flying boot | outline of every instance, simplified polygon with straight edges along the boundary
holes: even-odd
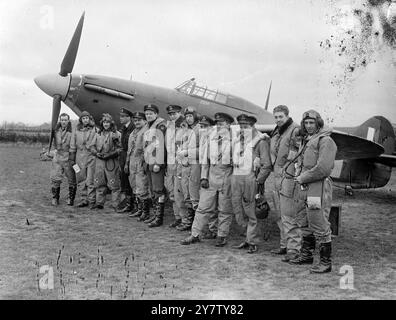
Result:
[[[137,197],[135,197],[134,209],[135,208],[137,209],[133,211],[132,211],[127,215],[130,217],[140,217],[143,213],[143,204],[144,200],[140,199]]]
[[[126,195],[123,201],[118,205],[116,209],[117,213],[122,213],[129,212],[131,211],[133,207],[133,203],[134,199],[130,195]]]
[[[332,247],[331,244],[331,240],[330,242],[324,243],[320,243],[319,249],[320,253],[320,261],[317,265],[313,266],[310,270],[311,273],[326,273],[331,272],[332,265],[331,256]]]
[[[146,222],[147,220],[152,218],[150,215],[150,199],[144,199],[143,202],[140,198],[139,201],[142,201],[142,213],[138,219],[138,221],[141,221]],[[154,217],[155,215],[155,207],[154,209]]]
[[[60,189],[60,187],[53,187],[51,188],[52,196],[52,205],[55,206],[59,205]]]
[[[69,197],[67,201],[67,205],[72,206],[74,205],[74,200],[76,195],[77,187],[75,186],[69,186]]]
[[[165,203],[161,202],[158,201],[156,205],[157,207],[156,216],[155,214],[155,219],[147,225],[151,228],[161,226],[163,224],[164,212]]]
[[[302,245],[301,250],[297,257],[288,261],[291,264],[295,264],[299,265],[306,264],[312,264],[313,262],[313,253],[315,249],[316,242],[315,238],[313,234],[309,234],[311,235],[303,236],[302,239]]]

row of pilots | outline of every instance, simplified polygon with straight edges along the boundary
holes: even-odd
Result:
[[[120,135],[110,114],[104,114],[97,130],[88,112],[82,112],[76,129],[72,132],[68,115],[62,113],[55,136],[55,145],[57,152],[53,160],[51,173],[53,204],[58,205],[61,176],[65,173],[69,182],[69,205],[73,205],[78,180],[82,199],[78,206],[88,206],[92,209],[103,209],[107,189],[111,191],[113,206],[118,212],[129,212],[129,217],[135,217],[154,228],[163,225],[165,200],[169,199],[173,206],[174,221],[168,226],[181,231],[191,231],[190,235],[180,243],[186,245],[198,242],[203,238],[216,239],[216,246],[225,246],[234,214],[237,223],[246,228],[246,239],[236,248],[247,249],[248,254],[256,252],[259,238],[255,199],[259,185],[263,185],[271,172],[275,172],[275,205],[280,215],[278,224],[281,231],[281,247],[272,253],[285,255],[284,261],[297,264],[311,264],[315,239],[320,240],[321,252],[321,262],[315,269],[321,273],[331,271],[330,248],[331,235],[328,214],[331,203],[331,186],[328,181],[336,150],[335,143],[323,129],[323,121],[318,113],[312,110],[303,115],[302,126],[308,139],[302,144],[297,142],[301,131],[288,115],[289,111],[286,106],[278,106],[273,110],[277,125],[270,138],[255,128],[256,117],[241,113],[237,118],[238,130],[232,130],[234,118],[227,113],[216,113],[214,120],[207,116],[199,116],[194,108],[188,107],[182,112],[181,106],[173,105],[166,107],[170,121],[160,118],[158,106],[151,104],[144,106],[144,112],[133,112],[123,107],[120,112],[120,121],[123,125]],[[326,141],[329,163],[325,165],[327,172],[319,177],[311,177],[305,172],[313,169],[318,163],[310,164],[313,160],[304,156],[307,150],[307,142],[313,140],[317,144],[314,149],[320,150],[319,142]],[[308,193],[302,194],[298,185],[306,185],[318,178],[325,187],[319,196],[323,201],[323,206],[317,208],[305,206]],[[297,165],[290,166],[292,158],[299,158],[300,170]],[[295,218],[304,213],[300,225]],[[129,195],[125,185],[127,181],[131,191]],[[124,197],[124,207],[120,199],[121,191]],[[308,124],[310,119],[313,124],[313,129]],[[308,182],[300,177],[308,176]],[[304,168],[304,160],[309,162]],[[314,161],[324,160],[317,157]]]

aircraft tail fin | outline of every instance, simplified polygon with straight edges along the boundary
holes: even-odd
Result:
[[[355,128],[353,134],[360,137],[364,138],[370,141],[374,142],[383,146],[385,155],[392,155],[395,150],[395,134],[394,129],[392,125],[385,117],[381,116],[374,116],[366,121],[361,125]]]

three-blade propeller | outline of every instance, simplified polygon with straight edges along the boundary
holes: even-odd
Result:
[[[65,77],[72,72],[76,58],[80,41],[84,21],[85,11],[81,17],[71,40],[65,55],[61,64],[59,75]],[[48,151],[50,151],[52,145],[53,137],[54,139],[55,128],[60,113],[62,96],[59,94],[55,94],[53,97],[52,118],[51,121],[51,132]]]

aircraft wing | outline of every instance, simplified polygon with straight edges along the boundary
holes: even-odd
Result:
[[[332,130],[331,136],[337,145],[337,149],[336,160],[339,160],[375,158],[379,157],[384,151],[384,148],[380,145],[376,143],[363,138],[336,130]],[[270,134],[276,126],[275,124],[256,124],[255,126],[259,131]]]
[[[380,163],[390,167],[396,167],[396,156],[394,155],[382,155],[373,159],[370,159],[374,162]]]
[[[337,145],[337,149],[336,160],[358,159],[365,158],[377,158],[384,152],[384,148],[380,145],[376,143],[366,139],[339,131],[333,130],[331,134],[331,138],[335,141]]]

